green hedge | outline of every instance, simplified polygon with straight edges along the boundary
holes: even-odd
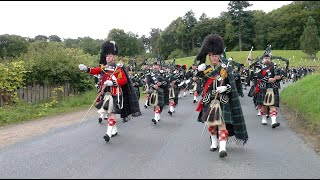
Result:
[[[73,88],[80,92],[84,92],[93,88],[93,82],[92,78],[85,73],[79,71],[78,64],[84,64],[88,66],[98,66],[98,56],[93,56],[89,54],[85,54],[82,49],[66,48],[63,47],[63,43],[53,42],[42,42],[38,41],[30,44],[28,52],[20,57],[19,60],[25,61],[27,73],[27,84],[55,84],[59,82],[70,82],[72,88]]]

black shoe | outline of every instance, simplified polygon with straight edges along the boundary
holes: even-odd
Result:
[[[97,119],[99,120],[99,123],[102,123],[102,118]]]
[[[210,151],[214,152],[215,151],[219,148],[210,148]]]
[[[143,106],[146,108],[149,106],[145,105]]]
[[[155,124],[157,124],[157,121],[154,119],[152,119],[152,122]]]
[[[281,125],[279,124],[281,123],[277,122],[273,124],[272,123],[272,128],[276,128],[277,127]]]
[[[126,121],[125,117],[122,121],[124,123],[128,121],[127,119]]]
[[[196,103],[196,100],[193,100],[193,103]]]
[[[262,123],[262,125],[266,126],[268,124],[266,123]]]
[[[117,135],[117,133],[113,134],[110,136],[113,137]]]
[[[223,150],[224,151],[219,152],[219,157],[223,157],[227,156],[227,152]]]
[[[172,112],[170,111],[167,112],[172,116]]]
[[[107,143],[108,141],[109,143],[110,138],[107,134],[103,137]]]
[[[200,119],[197,119],[198,122],[202,122],[202,123],[204,122]]]

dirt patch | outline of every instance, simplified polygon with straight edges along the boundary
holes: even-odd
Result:
[[[288,123],[289,127],[295,131],[299,136],[303,138],[305,142],[313,147],[316,152],[320,155],[320,125],[318,125],[312,124],[305,119],[306,118],[302,116],[294,110],[293,110],[282,104],[281,105],[281,111],[283,112],[284,116],[288,121]]]
[[[82,110],[84,111],[79,111],[70,113],[66,113],[54,116],[48,117],[43,118],[19,124],[5,126],[0,128],[0,148],[7,146],[28,138],[39,135],[46,132],[52,128],[56,128],[65,126],[70,125],[76,123],[80,123],[87,111],[88,110]],[[97,114],[96,110],[91,110],[87,115],[84,121],[88,120],[88,117],[93,116],[98,118],[99,115]]]

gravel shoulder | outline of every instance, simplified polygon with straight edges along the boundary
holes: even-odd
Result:
[[[0,128],[0,148],[11,145],[18,142],[23,140],[29,138],[45,133],[51,129],[70,125],[76,123],[80,123],[82,119],[87,111],[88,110],[81,110],[83,111],[79,111],[70,113],[66,113],[54,116],[47,117],[23,123],[1,127]],[[88,114],[84,121],[86,121],[88,116],[98,116],[95,110],[96,109],[92,109]]]

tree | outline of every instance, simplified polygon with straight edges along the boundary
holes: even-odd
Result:
[[[115,28],[111,30],[110,31],[108,35],[108,40],[112,40],[116,42],[119,48],[119,56],[131,56],[141,55],[141,54],[145,53],[144,44],[143,46],[143,41],[139,38],[138,34],[135,34],[131,32],[126,33],[124,30],[120,29],[115,29]]]
[[[34,40],[37,41],[47,41],[48,39],[48,37],[44,35],[38,35],[34,37]]]
[[[80,39],[79,38],[77,39],[68,38],[64,40],[64,47],[67,48],[75,48],[79,47]]]
[[[124,56],[126,51],[126,45],[127,47],[126,43],[127,35],[124,30],[120,29],[118,29],[114,28],[109,31],[108,38],[106,39],[111,40],[112,40],[116,42],[119,48],[119,50],[118,55],[120,56]]]
[[[194,39],[194,35],[190,32],[192,32],[192,28],[197,24],[197,20],[193,11],[191,10],[184,15],[183,20],[184,23],[186,27],[186,35],[185,33],[187,40],[187,47],[186,51],[190,56],[191,51],[195,46]],[[185,51],[184,48],[183,50]]]
[[[49,36],[48,40],[49,38],[49,42],[61,42],[61,38],[59,36],[55,35],[50,35],[52,36]]]
[[[18,57],[23,53],[27,52],[29,44],[26,39],[20,36],[16,35],[10,35],[6,34],[4,35],[0,35],[0,58],[12,57],[14,58]]]
[[[268,27],[270,27],[268,24],[270,21],[267,16],[266,13],[260,10],[255,10],[257,11],[253,11],[254,21],[255,25],[254,26],[255,35],[253,41],[254,45],[253,45],[255,50],[263,50],[268,43],[267,40],[268,31]]]
[[[209,19],[205,13],[202,13],[202,14],[199,19],[200,22],[205,20],[209,20]]]
[[[143,43],[145,49],[149,52],[151,52],[151,50],[150,39],[148,38],[144,35],[142,35],[140,39]]]
[[[228,7],[229,13],[231,16],[231,24],[238,28],[238,32],[237,32],[239,40],[239,50],[242,51],[242,37],[244,33],[243,30],[245,26],[245,23],[244,23],[248,18],[248,12],[245,12],[244,9],[252,5],[247,1],[230,1],[228,5],[231,7]]]
[[[151,28],[150,36],[149,40],[150,38],[151,52],[156,55],[160,54],[159,53],[159,50],[158,41],[160,37],[161,29],[157,28]]]
[[[302,51],[310,56],[312,57],[310,58],[314,58],[316,57],[316,53],[319,51],[320,47],[320,41],[316,24],[315,20],[310,16],[309,16],[308,20],[304,29],[304,31],[300,38],[301,48]]]

